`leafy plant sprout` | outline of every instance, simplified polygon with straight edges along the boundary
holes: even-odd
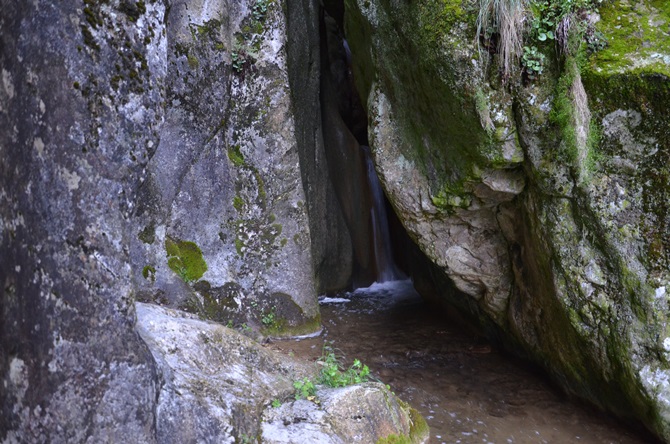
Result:
[[[522,60],[522,64],[529,79],[533,80],[543,72],[545,57],[535,46],[529,47],[524,45]]]
[[[341,365],[338,358],[335,353],[334,349],[329,345],[324,345],[323,355],[316,363],[322,367],[316,383],[307,377],[300,380],[296,380],[293,384],[296,390],[295,395],[295,400],[306,399],[318,403],[316,396],[316,384],[320,384],[332,388],[338,388],[366,382],[370,379],[370,371],[367,365],[362,364],[360,360],[355,359],[350,367],[345,370]]]
[[[331,387],[344,387],[355,384],[366,382],[369,380],[370,371],[367,365],[363,365],[360,360],[354,359],[353,363],[348,369],[344,370],[341,365],[332,347],[325,344],[322,358],[317,363],[322,366],[319,379],[319,383]]]

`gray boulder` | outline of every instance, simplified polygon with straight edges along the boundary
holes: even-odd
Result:
[[[338,389],[319,389],[314,401],[302,399],[285,403],[278,407],[266,409],[263,415],[262,432],[262,441],[269,444],[296,444],[308,442],[329,444],[362,443],[393,442],[423,443],[428,441],[429,436],[427,424],[417,411],[398,399],[381,383],[367,383]]]
[[[588,20],[610,42],[604,49],[579,61],[567,51],[552,64],[547,61],[542,75],[523,81],[520,69],[513,65],[504,85],[499,76],[500,57],[475,48],[477,1],[438,3],[347,0],[347,31],[360,92],[367,98],[371,144],[379,176],[402,223],[433,265],[426,274],[443,289],[440,299],[462,310],[495,341],[543,366],[565,390],[633,422],[640,422],[664,440],[670,440],[667,340],[670,234],[668,167],[670,148],[667,125],[670,76],[666,30],[660,26],[670,20],[666,7],[641,1],[602,4],[599,17],[573,16],[573,20]],[[552,45],[539,46],[548,59],[557,57]]]

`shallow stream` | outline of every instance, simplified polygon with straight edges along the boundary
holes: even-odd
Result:
[[[321,356],[324,342],[328,340],[348,365],[356,357],[370,367],[372,375],[390,386],[394,392],[421,412],[431,428],[431,443],[643,443],[648,441],[620,425],[612,418],[569,400],[526,365],[493,348],[480,338],[448,323],[440,314],[423,303],[409,281],[378,284],[333,298],[321,298],[321,309],[324,331],[318,338],[273,342],[272,347],[313,361]]]

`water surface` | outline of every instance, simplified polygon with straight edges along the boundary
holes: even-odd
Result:
[[[640,443],[649,442],[609,417],[585,406],[570,401],[543,378],[522,363],[493,348],[480,338],[448,323],[434,310],[424,304],[408,280],[382,284],[329,298],[321,298],[321,310],[325,333],[315,338],[274,342],[272,347],[315,361],[321,354],[324,342],[332,343],[348,364],[356,357],[369,366],[373,375],[389,385],[396,394],[419,410],[425,417],[431,429],[431,443]]]

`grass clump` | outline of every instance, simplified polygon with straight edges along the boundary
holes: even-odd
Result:
[[[477,42],[480,53],[483,45],[489,52],[499,54],[499,60],[503,81],[507,81],[513,68],[520,62],[530,81],[542,73],[547,43],[554,43],[562,53],[575,55],[583,43],[591,52],[601,50],[606,46],[603,33],[597,31],[588,18],[589,14],[594,11],[602,4],[603,0],[480,0],[477,22]]]
[[[477,21],[477,44],[482,39],[488,46],[492,46],[500,56],[500,63],[503,73],[503,79],[508,79],[513,66],[521,54],[523,43],[524,20],[529,0],[480,0],[480,6]]]

